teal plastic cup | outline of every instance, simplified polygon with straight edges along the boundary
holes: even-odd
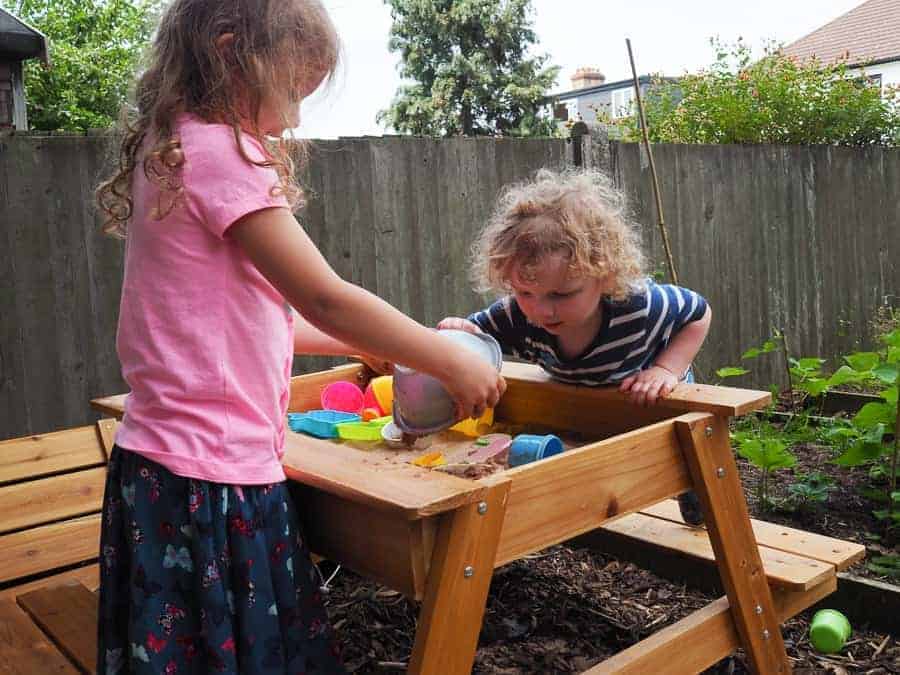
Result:
[[[845,645],[851,634],[851,626],[847,617],[837,610],[829,609],[824,609],[816,612],[810,625],[810,640],[815,649],[822,653],[832,653],[840,651]]]
[[[543,435],[520,434],[514,438],[510,446],[509,455],[509,467],[515,467],[543,459],[563,452],[564,448],[561,440],[553,434]]]

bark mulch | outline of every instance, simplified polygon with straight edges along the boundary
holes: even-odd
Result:
[[[495,570],[473,673],[496,675],[580,672],[712,601],[713,597],[666,581],[630,563],[621,562],[602,553],[560,545]],[[330,617],[337,631],[346,665],[352,673],[384,673],[404,671],[411,651],[418,606],[401,595],[342,569],[331,583],[327,596]],[[840,654],[823,656],[812,650],[808,641],[808,612],[789,621],[784,628],[785,641],[795,674],[836,673],[900,674],[900,644],[896,638],[866,630],[866,626],[855,626],[852,639]],[[746,660],[740,652],[706,671],[711,674],[747,673]],[[326,578],[335,567],[325,561],[322,571]]]

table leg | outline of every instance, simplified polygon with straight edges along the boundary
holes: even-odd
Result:
[[[735,626],[754,671],[763,675],[791,672],[769,588],[749,519],[749,514],[729,442],[727,418],[710,415],[698,415],[692,421],[676,421],[676,430],[699,498],[704,510],[707,528],[719,571],[729,602]]]
[[[470,673],[473,664],[505,512],[510,483],[506,481],[490,486],[481,501],[465,505],[442,516],[438,529],[408,673],[426,675],[460,675]]]

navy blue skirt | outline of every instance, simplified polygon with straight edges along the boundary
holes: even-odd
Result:
[[[264,674],[343,673],[339,652],[324,611],[317,575],[299,531],[299,522],[285,483],[254,486],[235,486],[177,476],[155,462],[116,446],[111,453],[104,499],[100,556],[101,574],[98,635],[98,674],[109,675],[136,673],[175,675],[206,673]]]

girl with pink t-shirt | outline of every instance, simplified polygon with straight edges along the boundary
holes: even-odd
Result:
[[[160,20],[147,67],[137,83],[135,107],[123,135],[117,172],[97,190],[107,232],[125,237],[125,267],[117,340],[118,353],[130,392],[109,464],[103,512],[98,673],[313,673],[342,671],[281,466],[293,353],[369,354],[437,376],[457,399],[460,417],[478,416],[501,396],[505,383],[488,364],[471,363],[447,339],[415,322],[375,296],[337,276],[291,214],[303,202],[284,131],[299,126],[299,103],[335,71],[339,44],[332,24],[318,0],[174,0]]]

